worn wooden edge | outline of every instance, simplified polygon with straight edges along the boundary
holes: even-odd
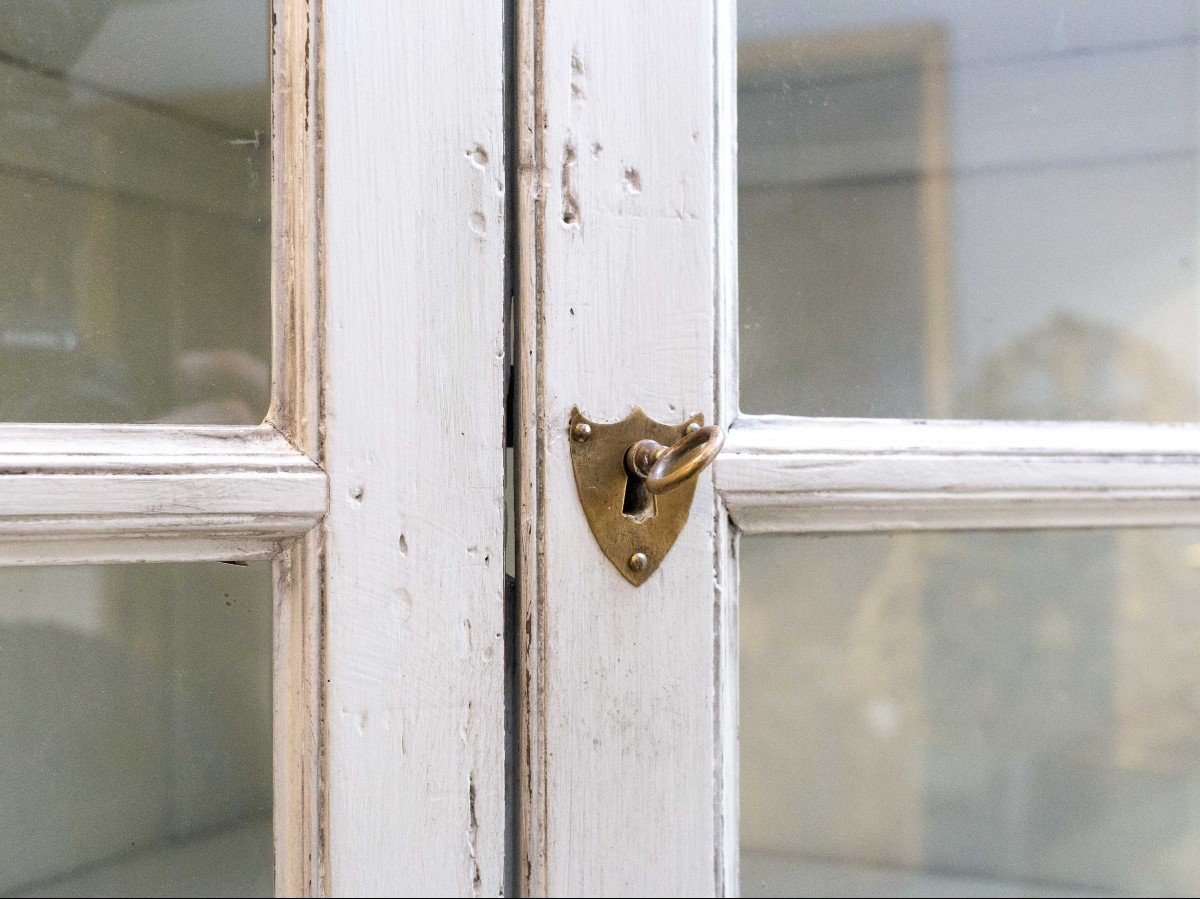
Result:
[[[716,465],[716,487],[742,533],[787,533],[1189,525],[1200,523],[1200,427],[1188,425],[1051,422],[930,422],[749,416],[738,420]]]
[[[274,560],[273,742],[275,895],[282,896],[324,896],[330,894],[328,877],[327,738],[324,667],[324,536],[320,527],[288,545]]]
[[[737,80],[738,76],[736,0],[714,0],[714,105],[715,261],[714,398],[715,422],[727,430],[737,418],[739,392],[737,190]],[[714,725],[715,817],[714,878],[718,895],[739,896],[740,867],[739,802],[739,704],[738,681],[739,657],[737,532],[719,495],[714,492],[713,624],[714,630]]]
[[[290,536],[272,540],[262,535],[222,534],[215,523],[208,531],[219,536],[197,536],[180,533],[127,536],[75,532],[65,535],[55,527],[52,535],[40,537],[27,533],[15,535],[0,529],[0,565],[59,565],[68,564],[91,565],[181,562],[225,562],[236,563],[273,560],[294,538]]]
[[[547,443],[544,372],[545,270],[546,197],[550,184],[545,142],[546,117],[544,76],[541,72],[545,39],[545,0],[516,0],[514,26],[517,181],[514,214],[517,241],[514,369],[516,412],[514,419],[516,526],[515,534],[519,632],[517,653],[518,717],[517,836],[517,882],[520,895],[545,896],[548,888],[548,834],[549,820],[544,696],[546,636],[542,602],[546,592],[544,462]]]
[[[324,324],[324,143],[323,0],[271,0],[272,151],[272,296],[273,310],[272,403],[267,419],[293,446],[320,466],[323,460]],[[328,840],[327,747],[324,574],[326,535],[322,526],[287,544],[274,561],[273,732],[275,893],[280,896],[322,896],[330,893]]]

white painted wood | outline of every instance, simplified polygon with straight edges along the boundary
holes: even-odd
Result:
[[[419,11],[380,2],[333,6],[327,55],[322,0],[273,0],[274,391],[269,423],[255,428],[0,426],[0,564],[276,557],[275,666],[275,887],[281,895],[499,894],[502,890],[504,816],[502,650],[503,546],[503,37],[500,5],[446,4]],[[193,172],[199,185],[161,185],[134,169],[109,171],[101,188],[185,203],[225,177],[220,169]],[[142,121],[166,135],[156,152],[179,155],[208,138],[117,102],[115,122],[124,131]],[[11,78],[30,104],[56,101],[55,79],[24,70]],[[45,172],[36,153],[6,162],[39,177],[73,178],[79,160],[61,159]],[[313,529],[326,512],[330,480],[338,502],[323,528]],[[81,129],[106,126],[81,112]]]
[[[615,2],[600,9],[527,0],[518,4],[518,94],[521,128],[518,468],[522,636],[522,886],[533,895],[737,893],[736,762],[736,533],[859,531],[932,528],[1109,527],[1200,523],[1200,429],[1194,426],[866,421],[749,417],[738,420],[715,470],[716,506],[702,489],[690,525],[659,573],[638,592],[605,566],[579,511],[571,480],[564,422],[573,403],[592,418],[620,418],[636,403],[664,418],[708,407],[694,389],[713,387],[717,420],[731,423],[736,411],[736,192],[732,185],[732,99],[733,27],[722,3],[702,45],[711,9],[676,11]],[[1100,129],[1089,143],[1054,143],[1030,127],[981,142],[964,119],[964,166],[974,168],[1191,150],[1177,128]],[[1155,51],[1149,71],[1113,83],[1174,85],[1192,65],[1193,50],[1172,46]],[[1066,88],[1113,68],[1067,54],[1041,65],[1051,87]],[[697,175],[691,148],[681,148],[682,120],[715,102],[716,121],[700,134],[713,182]],[[1052,90],[1038,94],[1057,112],[1046,121],[1088,119],[1088,98],[1063,99]],[[999,81],[986,70],[970,78],[968,97],[989,97]],[[787,178],[830,175],[806,159]],[[691,714],[704,704],[714,729],[703,735]],[[718,811],[711,830],[700,809],[707,802]],[[789,12],[777,3],[779,15],[809,16],[801,3]],[[844,173],[845,153],[834,153],[836,171]],[[696,355],[705,339],[711,355]]]
[[[739,418],[715,467],[717,487],[737,527],[748,534],[886,530],[1178,525],[1200,523],[1200,427],[1187,425],[1086,423],[933,422],[756,416]]]
[[[712,895],[726,888],[732,821],[723,805],[728,723],[719,713],[726,605],[714,580],[714,560],[725,553],[709,474],[702,475],[689,522],[657,573],[639,589],[629,585],[600,552],[586,523],[573,482],[565,429],[573,405],[595,420],[620,420],[637,404],[664,422],[702,411],[711,421],[715,408],[714,352],[717,348],[717,298],[731,281],[730,258],[718,265],[715,58],[717,39],[715,4],[537,2],[518,3],[519,194],[518,445],[518,543],[521,604],[521,880],[529,895]],[[720,239],[727,255],[733,239],[727,230]],[[723,139],[732,117],[721,117]],[[723,5],[722,29],[732,27]]]
[[[504,830],[503,563],[504,541],[504,432],[503,4],[462,1],[421,4],[365,0],[324,4],[325,307],[323,463],[331,481],[323,582],[328,888],[335,895],[498,895],[501,891]]]
[[[278,553],[285,543],[309,531],[324,515],[326,500],[325,475],[270,425],[244,428],[209,427],[34,425],[0,425],[0,564],[60,564],[85,562],[268,558]]]

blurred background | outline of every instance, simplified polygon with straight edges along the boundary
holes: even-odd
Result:
[[[259,423],[266,412],[269,383],[270,313],[268,10],[266,0],[21,0],[0,5],[0,244],[5,250],[0,283],[0,418],[10,421]]]
[[[738,10],[739,270],[742,411],[821,416],[1078,420],[1196,421],[1200,348],[1197,264],[1199,11],[1191,0],[804,0],[740,0]],[[742,886],[748,895],[991,895],[1196,894],[1200,879],[1200,531],[1092,531],[744,538],[741,559]]]

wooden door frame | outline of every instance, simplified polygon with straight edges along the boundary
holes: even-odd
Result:
[[[273,386],[270,413],[259,426],[0,424],[0,564],[274,559],[274,818],[277,892],[281,895],[500,894],[503,890],[505,815],[503,650],[505,273],[504,10],[502,3],[395,4],[386,0],[271,0]]]
[[[518,193],[517,454],[520,681],[519,875],[528,895],[735,895],[738,889],[737,782],[737,534],[1191,525],[1200,524],[1200,427],[1195,425],[865,420],[738,414],[736,302],[736,27],[732,0],[687,5],[517,0]],[[730,428],[727,446],[699,487],[689,523],[659,570],[639,589],[614,573],[593,539],[576,498],[565,427],[575,404],[592,420],[619,420],[638,404],[663,422],[702,412]],[[946,412],[948,367],[927,373],[936,411]],[[932,111],[944,102],[944,60],[931,62]],[[941,179],[948,173],[949,151],[940,136],[929,149]],[[946,302],[942,261],[932,277],[935,299]],[[946,183],[932,185],[934,206],[944,206]],[[934,325],[929,338],[946,342],[947,329]]]
[[[638,405],[660,421],[681,421],[695,412],[728,426],[736,412],[734,101],[734,3],[717,0],[688,5],[621,2],[593,4],[521,0],[517,3],[518,305],[516,324],[520,748],[519,872],[522,892],[531,895],[708,895],[732,893],[737,883],[735,546],[708,473],[702,475],[688,524],[658,571],[641,588],[633,588],[609,565],[592,538],[576,496],[565,440],[571,407],[601,422],[621,419]]]
[[[500,895],[504,885],[504,397],[505,331],[504,9],[501,3],[452,2],[403,6],[385,1],[274,0],[276,371],[271,423],[321,468],[328,480],[328,511],[322,523],[278,558],[276,569],[276,888],[281,895]]]
[[[732,0],[677,4],[516,1],[516,405],[520,675],[517,869],[524,893],[549,894],[734,894],[737,889],[737,533],[1200,524],[1200,428],[1189,425],[863,421],[737,415],[735,18]],[[285,895],[500,894],[505,864],[504,589],[506,9],[502,3],[272,0],[274,391],[268,420],[255,427],[0,425],[0,558],[6,564],[275,559],[275,826],[278,893]],[[690,521],[662,566],[641,589],[626,584],[596,548],[576,497],[565,440],[572,405],[603,421],[622,417],[638,404],[665,422],[699,412],[731,429],[727,451],[701,480]]]

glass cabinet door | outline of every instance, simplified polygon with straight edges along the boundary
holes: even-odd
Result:
[[[29,0],[0,7],[0,421],[258,425],[267,411],[271,344],[269,0],[180,0],[165,2]],[[0,683],[0,893],[16,895],[268,895],[272,893],[272,582],[267,562],[245,567],[198,562],[155,565],[0,567]]]
[[[741,0],[738,9],[738,207],[741,403],[743,413],[913,420],[1195,422],[1200,414],[1200,157],[1200,7],[1188,0],[987,3],[893,0],[787,3]],[[1191,895],[1200,890],[1200,636],[1200,536],[1193,527],[932,531],[914,510],[907,533],[763,534],[741,540],[741,876],[745,895]],[[948,477],[939,495],[973,490]]]

